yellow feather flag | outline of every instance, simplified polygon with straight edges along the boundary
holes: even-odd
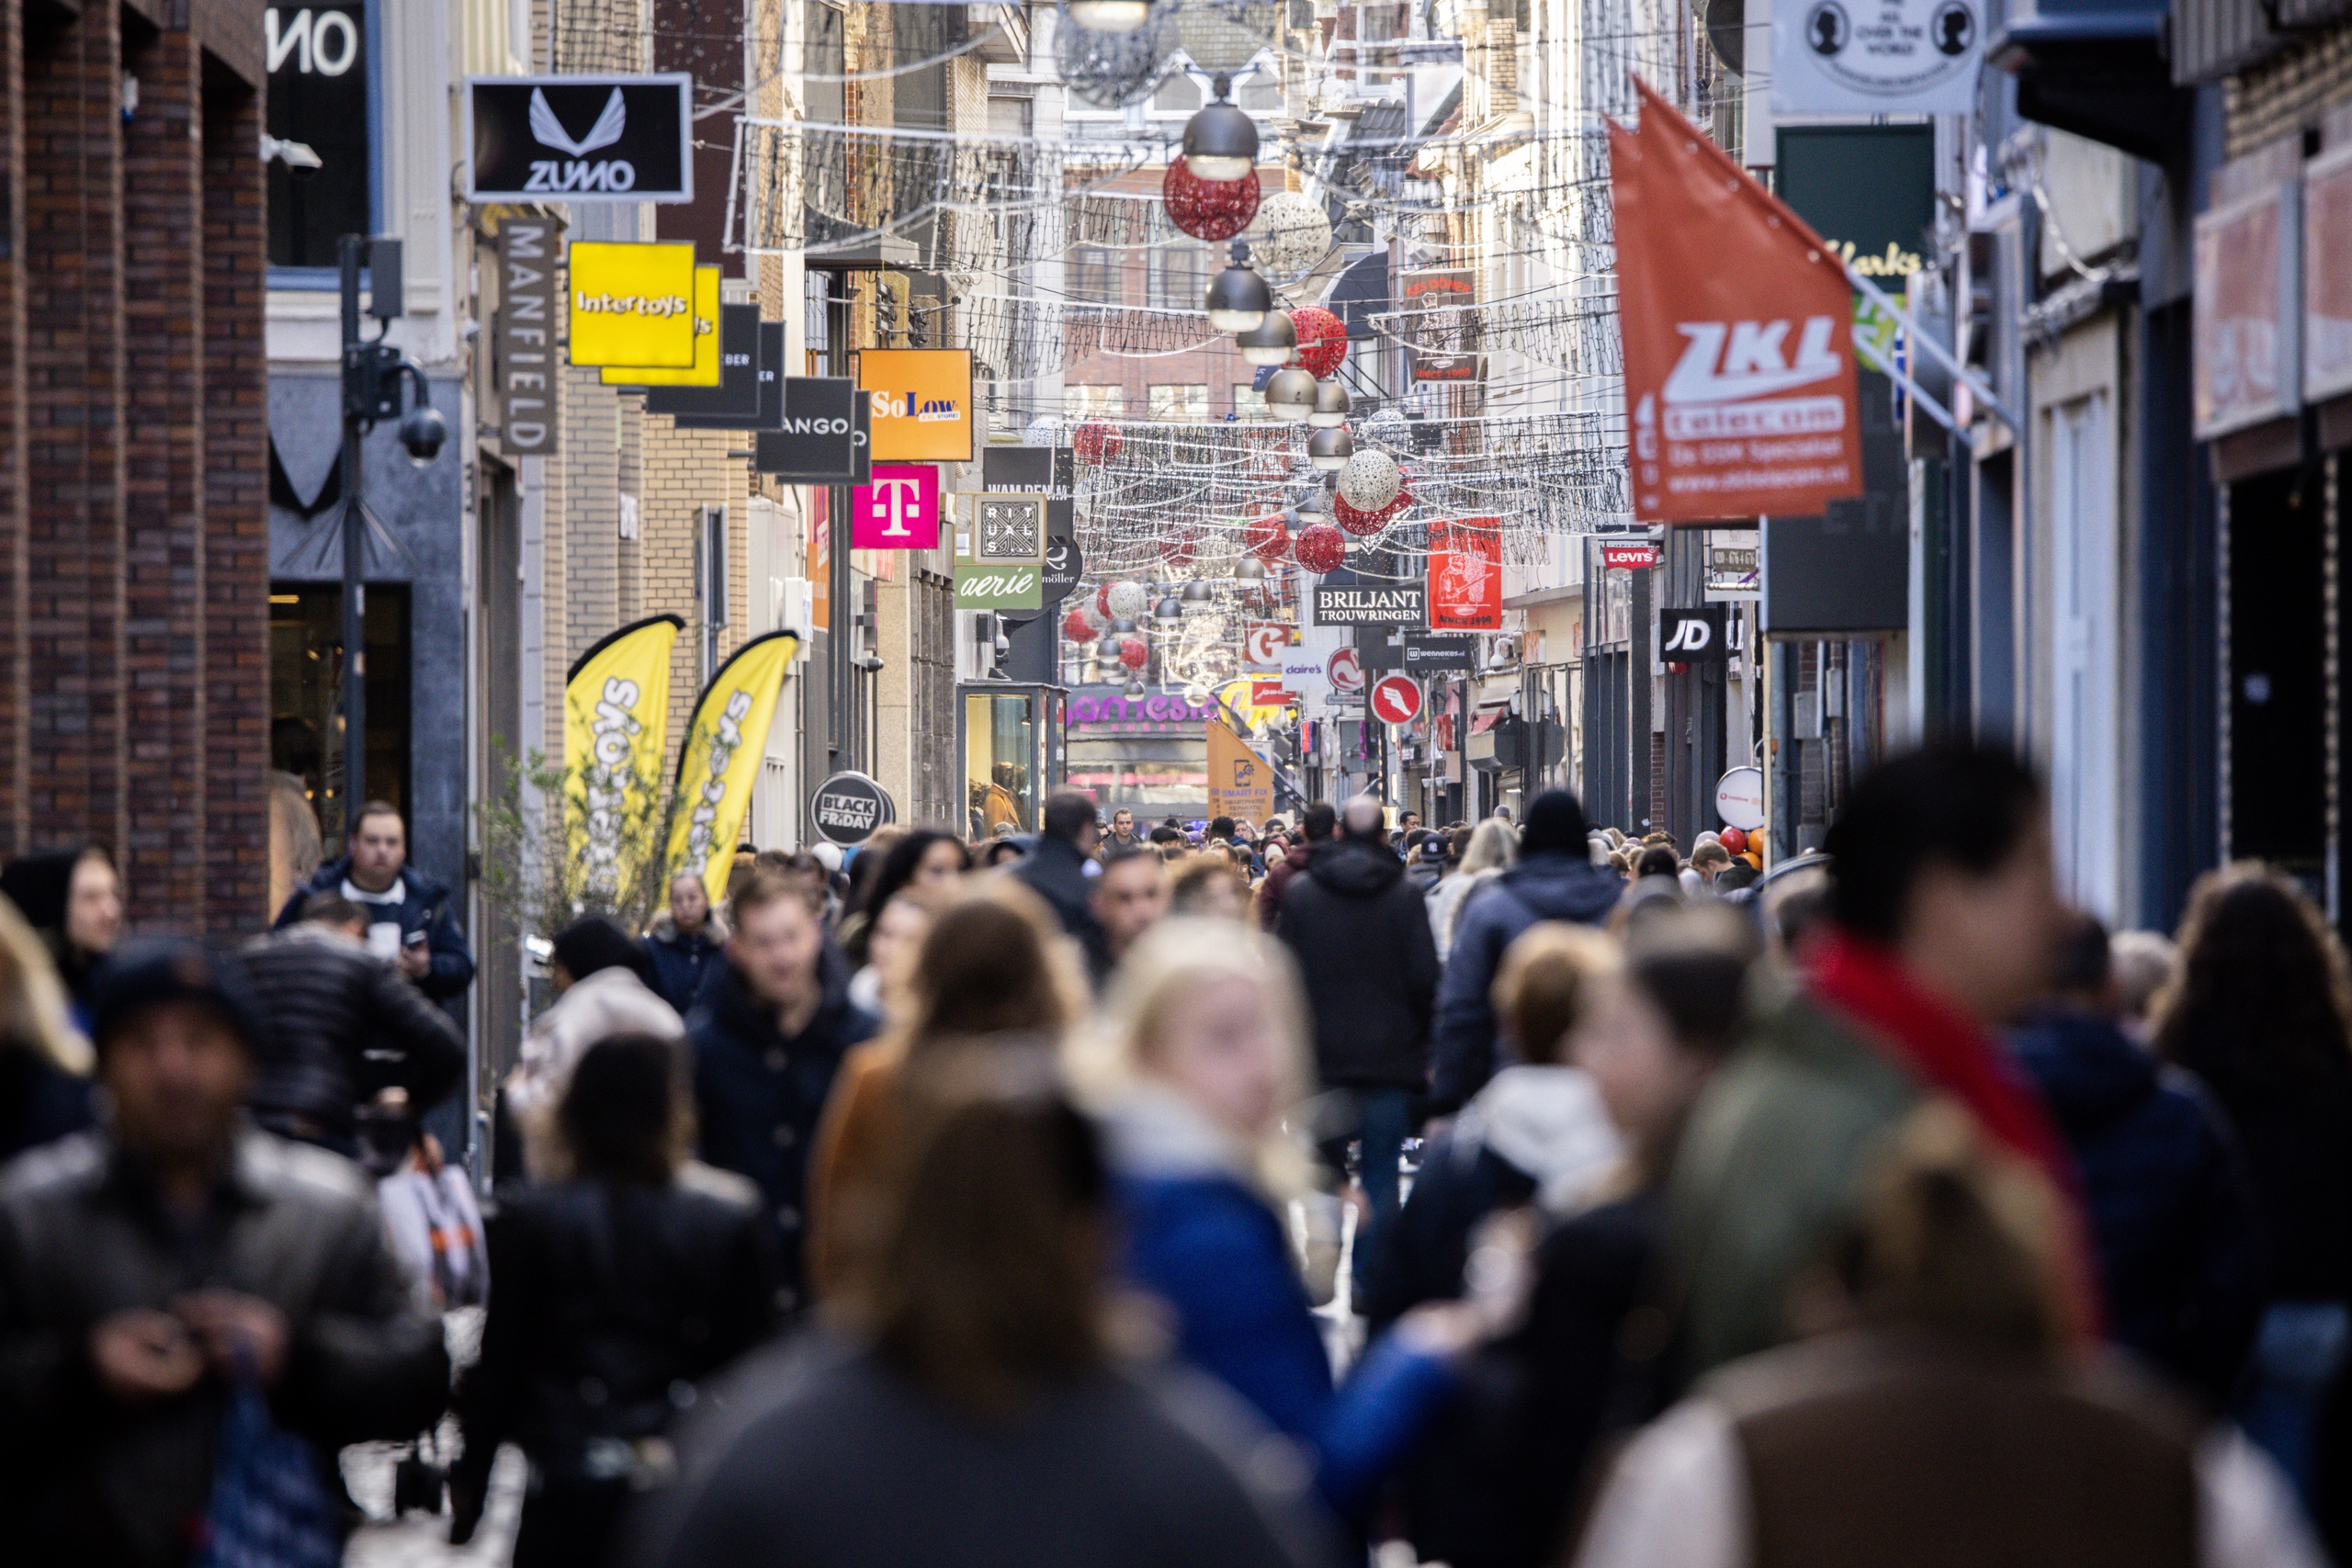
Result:
[[[567,838],[587,874],[589,888],[609,896],[618,891],[637,863],[656,847],[658,784],[665,755],[672,649],[684,622],[673,614],[634,622],[605,637],[572,663],[567,678],[564,761]]]
[[[715,674],[700,697],[680,759],[669,859],[671,874],[700,874],[714,905],[723,897],[736,844],[761,766],[781,685],[800,642],[797,633],[777,630],[749,640]]]

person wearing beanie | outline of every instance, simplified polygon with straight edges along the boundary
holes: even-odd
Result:
[[[145,937],[124,943],[96,975],[92,995],[98,1075],[112,1109],[107,1123],[30,1153],[0,1173],[0,1508],[6,1508],[12,1565],[180,1562],[209,1516],[223,1425],[242,1385],[258,1388],[279,1428],[308,1444],[322,1472],[345,1444],[406,1437],[435,1423],[447,1400],[448,1364],[440,1322],[422,1310],[391,1252],[365,1174],[354,1162],[258,1131],[243,1115],[263,1022],[237,960],[186,938]],[[329,1482],[310,1499],[331,1522]]]
[[[611,1036],[632,1033],[672,1042],[684,1037],[684,1021],[652,987],[656,976],[652,958],[616,924],[603,916],[584,916],[560,931],[553,940],[549,968],[558,998],[533,1023],[522,1044],[519,1062],[503,1085],[505,1106],[521,1138],[524,1171],[536,1181],[562,1176],[569,1168],[556,1116],[578,1061],[591,1045]]]
[[[1493,982],[1506,949],[1529,927],[1546,919],[1598,926],[1609,918],[1622,891],[1621,883],[1590,862],[1588,822],[1577,797],[1564,789],[1539,794],[1527,807],[1518,862],[1476,893],[1459,914],[1438,998],[1432,1048],[1432,1109],[1442,1114],[1459,1108],[1481,1089],[1498,1067],[1498,1026],[1491,999]]]

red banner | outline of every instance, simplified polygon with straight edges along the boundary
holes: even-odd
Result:
[[[1502,594],[1499,520],[1492,516],[1431,521],[1428,525],[1427,601],[1429,627],[1441,631],[1499,631],[1502,624]]]
[[[1804,515],[1863,493],[1851,332],[1852,293],[1838,261],[1812,230],[1647,85],[1639,82],[1640,118],[1636,130],[1610,125],[1620,314],[1635,516],[1647,523],[1712,523],[1768,513]]]

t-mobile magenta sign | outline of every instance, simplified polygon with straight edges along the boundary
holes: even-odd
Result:
[[[872,468],[871,483],[854,486],[852,512],[852,547],[864,549],[913,549],[937,547],[940,523],[940,480],[935,464],[876,464]]]

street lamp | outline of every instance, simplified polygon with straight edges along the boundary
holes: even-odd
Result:
[[[446,420],[432,405],[424,370],[384,339],[390,321],[403,314],[402,243],[396,237],[345,234],[339,241],[342,344],[342,612],[343,615],[344,825],[346,834],[356,822],[353,814],[366,798],[365,555],[369,523],[361,491],[361,438],[380,421],[398,419],[398,434],[413,465],[428,468],[448,438]],[[370,277],[368,313],[379,321],[374,339],[361,337],[360,273],[364,257]],[[404,413],[401,389],[403,379],[413,385],[415,401]]]
[[[1249,263],[1247,247],[1237,241],[1231,250],[1232,263],[1211,280],[1204,304],[1211,326],[1216,331],[1241,333],[1260,328],[1274,307],[1270,287]]]

